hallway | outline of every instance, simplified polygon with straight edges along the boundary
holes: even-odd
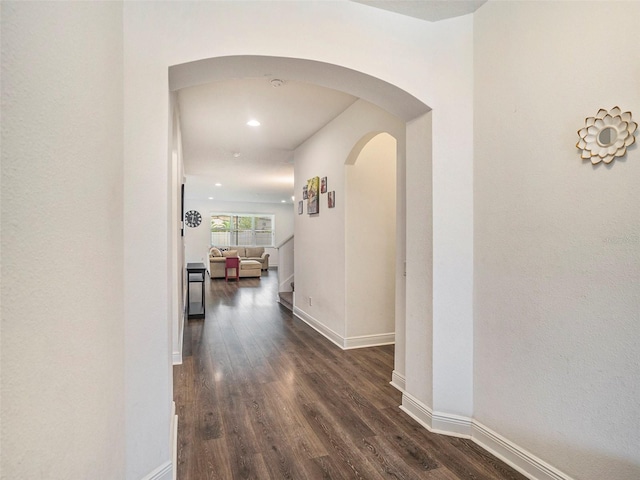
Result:
[[[389,346],[343,351],[277,304],[277,273],[269,270],[261,279],[244,278],[238,283],[206,279],[207,311],[205,320],[189,320],[185,326],[183,364],[174,367],[174,394],[179,421],[178,436],[178,480],[229,479],[388,479],[522,479],[526,478],[487,453],[471,441],[432,434],[398,409],[402,395],[389,384],[393,367],[393,346]]]

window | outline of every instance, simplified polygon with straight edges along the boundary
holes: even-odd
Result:
[[[216,246],[274,246],[274,232],[275,216],[267,214],[258,215],[250,214],[239,214],[211,213],[211,245]]]

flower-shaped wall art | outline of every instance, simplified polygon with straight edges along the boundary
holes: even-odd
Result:
[[[594,165],[603,161],[608,164],[618,157],[624,156],[627,148],[635,142],[634,134],[638,125],[632,120],[630,112],[621,113],[620,108],[616,106],[608,112],[604,109],[600,109],[595,117],[586,118],[586,126],[578,131],[580,139],[576,145],[577,148],[582,150],[581,159],[590,159]]]

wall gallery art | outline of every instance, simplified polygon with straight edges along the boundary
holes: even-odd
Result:
[[[307,181],[307,212],[309,215],[318,214],[319,212],[319,206],[320,180],[317,176],[312,178]]]
[[[335,206],[335,191],[332,191],[328,193],[328,208],[334,208]]]
[[[320,193],[326,193],[327,191],[327,178],[326,176],[321,178],[321,184]]]

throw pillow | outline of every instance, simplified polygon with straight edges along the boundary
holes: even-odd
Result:
[[[236,250],[230,250],[222,252],[222,256],[227,257],[237,257],[238,255],[238,251]]]
[[[214,247],[210,249],[210,252],[211,256],[216,257],[222,257],[222,252],[217,248]]]

